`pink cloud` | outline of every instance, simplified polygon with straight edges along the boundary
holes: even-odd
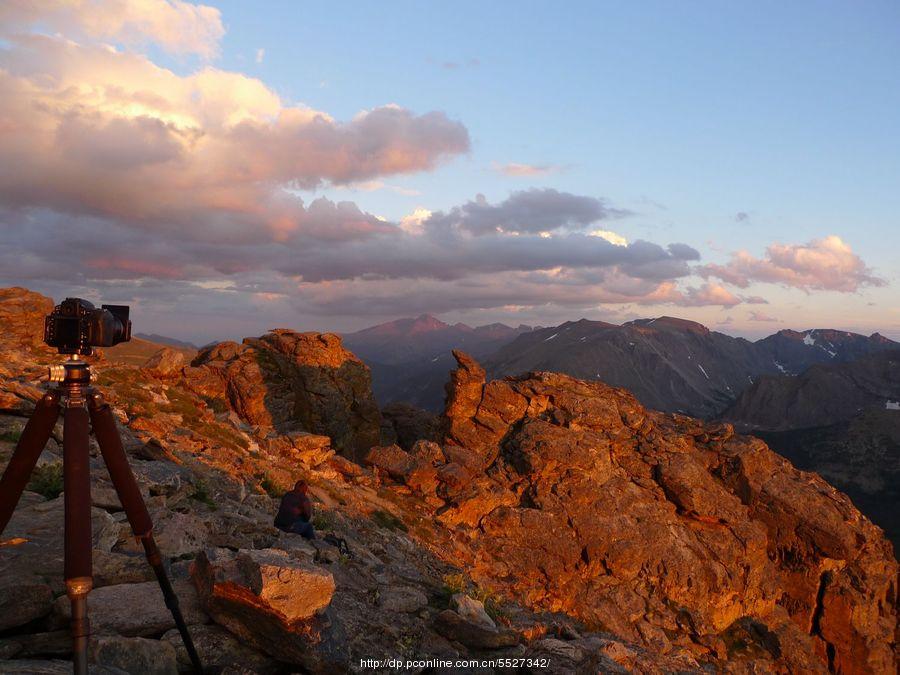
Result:
[[[707,283],[698,288],[688,288],[685,294],[685,300],[682,304],[686,306],[697,306],[716,305],[726,307],[731,307],[741,303],[741,299],[733,294],[724,287],[720,285],[712,283]]]
[[[38,24],[74,37],[84,37],[115,41],[128,45],[140,45],[152,42],[173,54],[196,54],[208,58],[218,55],[219,43],[225,32],[219,10],[213,7],[176,0],[107,0],[100,2],[93,0],[5,0],[0,6],[0,26],[5,27],[5,32],[13,32]]]
[[[715,277],[744,289],[754,282],[774,283],[806,290],[830,290],[842,292],[855,292],[863,286],[883,286],[887,282],[875,276],[858,255],[839,236],[831,235],[825,238],[798,245],[773,244],[767,247],[764,258],[756,258],[746,251],[739,251],[733,254],[730,261],[725,265],[708,264],[697,269],[703,277]]]
[[[309,220],[294,191],[326,184],[348,184],[390,175],[428,170],[470,148],[466,127],[437,111],[418,115],[392,104],[362,112],[349,121],[336,121],[326,113],[284,102],[260,80],[207,66],[186,76],[158,66],[143,55],[118,51],[102,45],[79,44],[61,37],[32,34],[10,37],[10,49],[0,50],[0,200],[8,206],[23,208],[44,207],[63,213],[114,218],[131,227],[154,228],[178,235],[201,236],[203,231],[226,239],[240,232],[266,237],[282,236],[287,226],[300,230]]]
[[[560,167],[546,164],[538,165],[523,163],[510,162],[505,164],[499,164],[495,163],[493,166],[494,170],[507,176],[514,177],[539,177],[560,171]]]
[[[750,311],[747,317],[749,321],[756,322],[781,322],[778,318],[768,315],[762,312],[756,311]]]

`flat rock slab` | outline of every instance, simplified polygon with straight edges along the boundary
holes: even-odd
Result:
[[[155,581],[132,584],[122,584],[93,589],[88,597],[88,609],[93,635],[116,634],[127,636],[157,636],[174,627],[175,623],[169,610],[165,605],[161,589]],[[174,580],[173,587],[179,600],[181,611],[188,625],[207,623],[208,618],[200,606],[194,586],[188,580]],[[63,596],[57,599],[54,606],[54,616],[64,625],[70,618],[70,603],[67,597]]]
[[[23,582],[29,578],[36,578],[50,586],[56,595],[65,591],[63,575],[64,514],[63,495],[53,500],[35,502],[35,494],[26,492],[1,538],[5,544],[0,550],[0,583]],[[101,551],[110,551],[118,539],[120,526],[110,514],[98,508],[91,508],[93,549]]]
[[[92,643],[90,651],[92,659],[97,665],[117,669],[125,672],[146,675],[177,675],[178,671],[175,650],[171,643],[158,640],[153,640],[137,637],[110,636],[97,639]]]

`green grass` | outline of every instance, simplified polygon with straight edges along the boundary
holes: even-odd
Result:
[[[371,514],[371,519],[380,527],[390,530],[399,530],[405,532],[409,531],[408,530],[407,526],[397,517],[387,511],[377,510]]]
[[[457,594],[466,594],[482,603],[488,615],[496,621],[507,618],[507,614],[502,607],[502,600],[496,592],[488,588],[480,587],[467,578],[464,573],[452,573],[443,576],[443,585],[438,595],[437,604],[439,608],[449,608],[452,597]]]
[[[22,430],[9,430],[0,434],[0,441],[12,443],[17,443],[20,439],[22,434]]]
[[[313,527],[318,531],[330,531],[334,529],[333,523],[331,521],[331,517],[325,512],[319,511],[314,513],[311,520]]]
[[[33,471],[27,489],[38,493],[49,499],[55,499],[62,493],[64,488],[63,475],[63,466],[62,462],[55,462],[37,466]]]

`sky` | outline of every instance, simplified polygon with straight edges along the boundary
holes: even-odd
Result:
[[[344,331],[427,312],[451,322],[549,325],[583,317],[616,322],[668,314],[693,319],[721,332],[755,338],[780,330],[828,327],[900,338],[900,68],[900,5],[894,2],[618,3],[229,2],[200,4],[171,0],[8,0],[0,6],[0,285],[22,285],[50,295],[131,304],[136,330],[200,342],[259,334],[273,327]]]

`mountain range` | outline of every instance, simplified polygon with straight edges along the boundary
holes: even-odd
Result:
[[[637,320],[620,325],[583,319],[548,328],[521,326],[514,328],[501,324],[472,328],[463,324],[449,325],[427,314],[417,318],[394,321],[343,336],[344,343],[372,367],[375,395],[381,404],[400,400],[435,411],[442,408],[447,375],[453,366],[450,349],[460,348],[483,361],[490,376],[499,377],[537,371],[559,372],[628,389],[648,408],[708,418],[721,414],[749,387],[765,375],[799,375],[815,364],[851,362],[865,355],[900,346],[877,333],[870,336],[827,329],[799,331],[784,330],[755,342],[713,331],[693,321],[670,317]]]
[[[401,319],[343,335],[343,343],[368,364],[372,371],[374,395],[380,404],[402,401],[435,411],[443,407],[444,389],[448,374],[455,364],[450,351],[456,347],[481,359],[518,336],[533,331],[532,327],[524,325],[514,328],[501,323],[472,327],[462,323],[448,324],[426,313],[416,317]]]

